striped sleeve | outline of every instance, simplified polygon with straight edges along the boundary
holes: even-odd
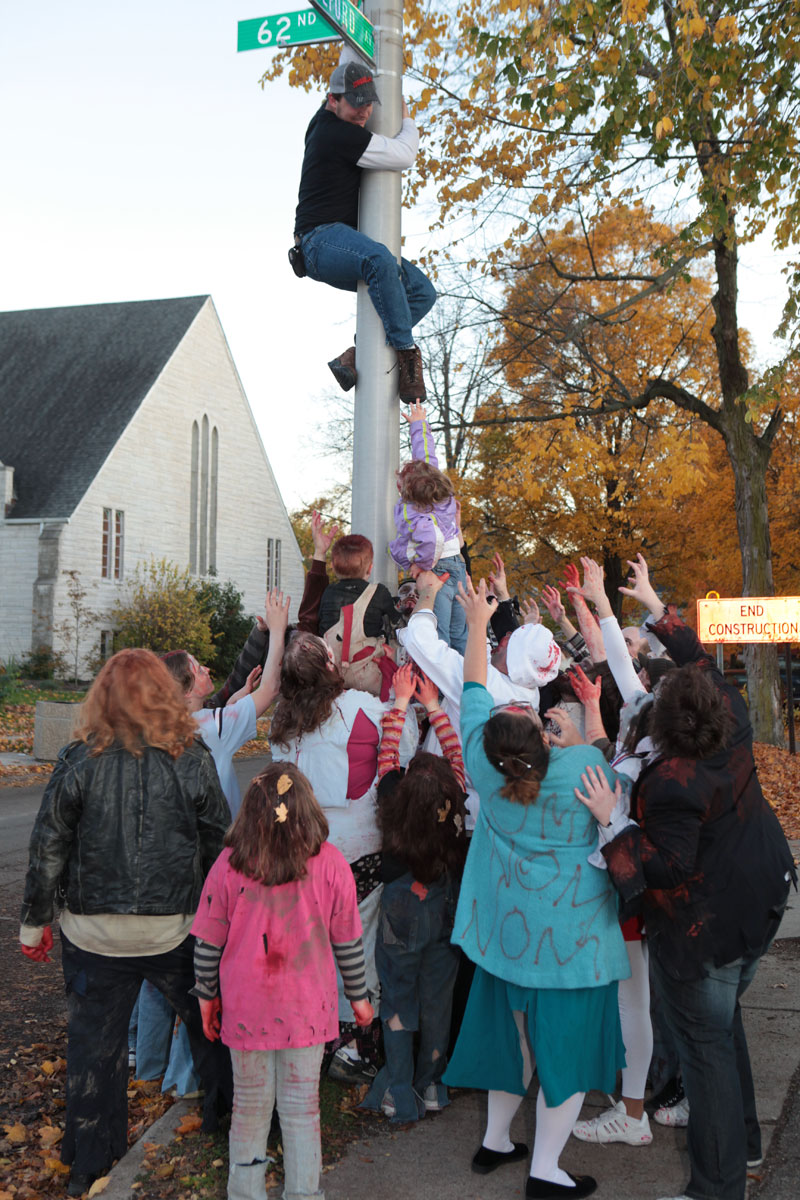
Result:
[[[195,987],[190,990],[191,994],[203,999],[214,999],[219,993],[219,965],[223,949],[196,937],[194,952]]]
[[[362,939],[360,936],[352,941],[332,944],[337,964],[343,980],[345,996],[351,1001],[360,1001],[368,998],[364,952]]]
[[[450,763],[461,787],[465,789],[465,773],[459,738],[445,712],[439,708],[429,713],[431,724],[435,731],[444,755]]]
[[[378,754],[378,776],[379,780],[390,771],[399,769],[400,765],[399,756],[399,745],[406,715],[404,710],[394,707],[382,717],[382,733],[381,742]]]

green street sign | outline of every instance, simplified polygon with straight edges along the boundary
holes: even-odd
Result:
[[[374,64],[374,55],[375,51],[373,26],[356,5],[347,0],[308,0],[312,7],[328,20],[341,35],[344,40],[364,58]]]
[[[274,48],[340,39],[341,35],[323,15],[312,8],[299,11],[248,20],[238,21],[238,31],[237,52],[265,48]]]

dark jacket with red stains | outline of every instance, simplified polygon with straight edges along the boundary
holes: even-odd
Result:
[[[644,768],[633,790],[631,815],[639,824],[628,827],[602,850],[612,877],[624,903],[639,897],[651,946],[665,970],[677,979],[702,978],[706,973],[703,963],[721,965],[759,951],[786,898],[789,878],[796,879],[792,855],[776,816],[764,798],[757,776],[752,750],[752,731],[745,702],[737,689],[727,683],[691,629],[669,613],[650,626],[679,665],[696,664],[707,671],[723,696],[735,724],[728,746],[717,755],[703,760],[678,757],[663,758]]]

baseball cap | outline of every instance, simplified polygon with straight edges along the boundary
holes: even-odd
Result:
[[[372,103],[380,103],[371,71],[363,64],[351,61],[337,65],[330,79],[329,92],[338,95],[343,95],[349,104],[357,108],[363,107]]]

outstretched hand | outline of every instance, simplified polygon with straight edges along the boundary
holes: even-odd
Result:
[[[326,531],[323,526],[323,520],[320,512],[315,510],[311,517],[311,530],[314,549],[313,559],[324,561],[332,543],[338,535],[339,529],[335,523]]]
[[[578,593],[586,600],[591,602],[598,608],[603,607],[609,603],[603,585],[603,569],[596,561],[588,557],[581,557],[580,561],[584,571],[583,587],[571,585],[567,589],[572,594]]]
[[[416,696],[429,712],[439,707],[439,688],[431,679],[417,668],[416,685]]]
[[[641,602],[652,614],[660,616],[664,609],[663,605],[649,581],[649,574],[646,562],[642,554],[638,552],[636,562],[627,561],[632,573],[628,579],[629,587],[619,587],[620,592]]]
[[[409,572],[416,582],[418,595],[417,608],[430,606],[449,575],[440,576],[431,570],[426,570],[412,565]]]
[[[504,562],[499,552],[495,552],[493,556],[493,570],[488,573],[488,582],[491,589],[499,601],[506,601],[511,597],[508,588]]]
[[[489,596],[486,581],[481,579],[476,590],[468,576],[466,587],[459,582],[456,599],[464,610],[467,626],[474,627],[486,628],[491,617],[497,609],[497,598]]]
[[[33,961],[38,962],[49,963],[53,960],[49,957],[49,951],[53,949],[53,937],[51,925],[44,926],[41,940],[37,946],[31,946],[20,943],[21,952],[27,957]]]
[[[524,624],[539,624],[542,620],[539,608],[532,595],[520,602],[520,610],[522,614]]]
[[[590,811],[600,825],[608,825],[613,811],[621,797],[622,791],[621,784],[618,779],[614,792],[610,787],[606,777],[599,769],[589,766],[581,776],[581,780],[585,790],[585,794],[575,787],[575,795]]]
[[[584,706],[599,706],[602,684],[599,676],[593,683],[578,664],[574,664],[567,673],[568,678],[577,697]]]
[[[288,625],[288,616],[291,599],[288,595],[284,600],[283,592],[274,589],[267,594],[265,609],[265,621],[271,635],[283,636]]]
[[[418,398],[409,404],[407,410],[402,410],[402,416],[410,423],[417,421],[421,421],[426,419],[426,410]]]
[[[397,669],[391,682],[394,688],[396,701],[405,707],[414,695],[416,687],[416,680],[414,664],[409,661]]]
[[[560,593],[556,587],[550,585],[546,585],[541,590],[540,597],[551,618],[556,624],[560,624],[566,617],[566,611],[562,602]]]

